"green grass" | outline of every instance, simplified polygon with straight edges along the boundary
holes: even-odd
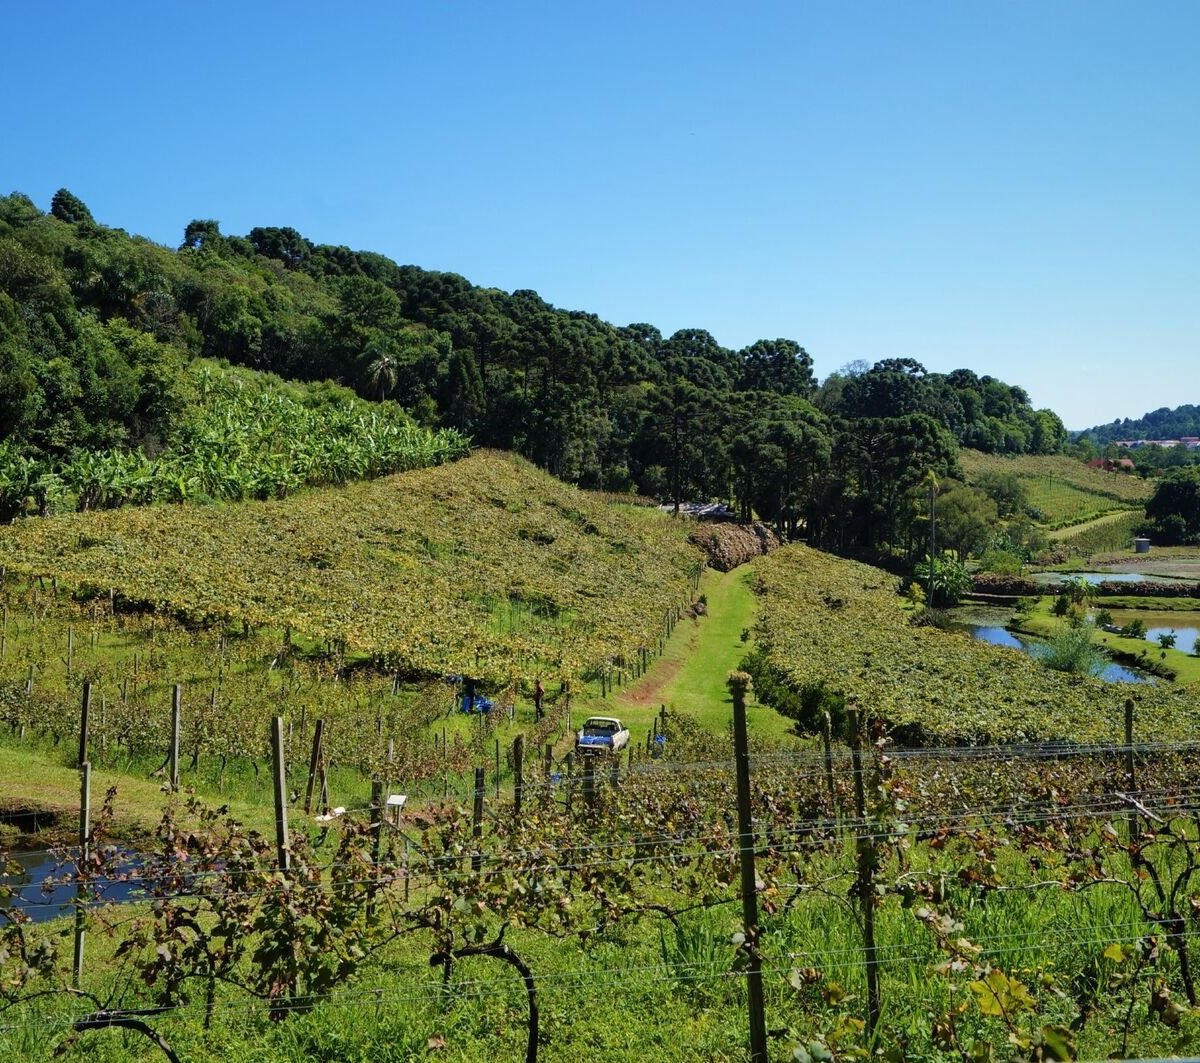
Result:
[[[1106,650],[1119,661],[1151,671],[1165,672],[1173,677],[1174,686],[1185,687],[1200,683],[1200,658],[1175,649],[1164,650],[1144,639],[1097,631],[1094,636],[1097,645]],[[1022,616],[1016,630],[1044,638],[1052,638],[1064,629],[1066,622],[1052,613],[1053,597],[1041,597],[1033,608]],[[1174,599],[1132,599],[1142,603],[1139,608],[1167,611]],[[1096,598],[1091,604],[1092,609],[1113,609],[1126,599]],[[1114,622],[1122,623],[1125,618],[1114,615]]]
[[[706,569],[699,587],[707,606],[705,615],[680,620],[666,644],[664,655],[654,660],[645,676],[602,699],[591,684],[586,697],[576,699],[574,717],[580,721],[585,714],[617,714],[631,729],[635,743],[642,739],[661,707],[688,714],[705,730],[723,734],[732,719],[732,702],[726,686],[727,677],[753,647],[752,637],[744,642],[741,633],[752,630],[758,605],[751,588],[753,569],[748,565],[726,573]],[[751,699],[747,705],[750,734],[770,739],[788,736],[791,723],[768,707]]]
[[[77,830],[80,795],[80,773],[67,763],[73,754],[64,746],[54,747],[31,740],[19,743],[8,735],[0,745],[0,778],[11,782],[0,790],[0,803],[9,808],[26,807],[60,812],[63,835],[56,831],[50,841],[73,838]],[[155,829],[161,819],[164,805],[169,799],[161,779],[139,778],[127,773],[93,767],[91,779],[93,817],[111,786],[116,790],[113,808],[118,836],[134,841]],[[223,797],[210,793],[204,794],[215,802],[228,804],[232,814],[251,827],[265,833],[273,830],[274,817],[270,796],[264,801],[249,801],[238,795]],[[264,788],[269,791],[269,777],[264,774]]]

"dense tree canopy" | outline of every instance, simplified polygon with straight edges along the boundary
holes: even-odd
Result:
[[[1200,405],[1185,404],[1173,409],[1164,407],[1136,419],[1124,418],[1105,425],[1096,426],[1080,433],[1080,438],[1088,438],[1100,448],[1111,442],[1134,440],[1176,440],[1183,436],[1200,436]]]
[[[704,328],[684,328],[667,337],[645,322],[617,327],[591,314],[555,308],[533,291],[480,288],[458,275],[397,264],[381,254],[313,243],[289,226],[254,227],[246,236],[223,235],[216,219],[191,220],[175,251],[95,222],[82,200],[61,188],[45,214],[21,193],[0,198],[0,439],[34,458],[64,457],[81,448],[151,449],[180,407],[177,381],[189,360],[203,355],[301,380],[334,380],[373,400],[394,399],[424,425],[461,428],[479,444],[516,450],[554,473],[587,487],[650,493],[670,501],[719,497],[822,545],[866,553],[905,546],[907,500],[925,473],[952,474],[959,444],[1002,453],[1055,452],[1066,440],[1061,421],[1049,410],[1033,410],[1023,390],[968,370],[933,374],[909,356],[855,364],[817,386],[809,353],[791,338],[762,339],[739,350],[725,348]]]
[[[1200,543],[1200,466],[1170,470],[1158,484],[1146,508],[1147,518],[1154,524],[1154,532],[1161,542],[1169,544],[1183,544]]]

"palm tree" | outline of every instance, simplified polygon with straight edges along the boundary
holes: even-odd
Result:
[[[934,560],[936,553],[936,521],[935,500],[940,485],[936,472],[932,469],[928,469],[923,479],[928,491],[929,515],[929,532],[928,553],[930,561],[927,594],[927,600],[932,604],[934,587]]]
[[[398,379],[398,369],[397,362],[386,339],[379,336],[369,344],[363,354],[366,382],[370,392],[376,399],[381,401],[395,389]]]

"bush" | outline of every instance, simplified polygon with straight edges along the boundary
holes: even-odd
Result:
[[[1000,549],[993,549],[985,553],[979,562],[979,571],[1003,576],[1018,577],[1022,574],[1024,565],[1021,557],[1011,551]]]
[[[823,682],[807,684],[798,689],[789,684],[782,670],[771,664],[766,649],[759,648],[741,660],[739,668],[751,675],[756,697],[762,703],[768,705],[787,718],[794,721],[798,732],[821,733],[824,729],[824,715],[828,711],[834,735],[844,733],[846,722],[845,697],[826,688]]]
[[[941,606],[956,605],[972,588],[972,578],[965,565],[954,551],[947,551],[930,560],[928,556],[914,567],[914,576],[925,587],[930,587],[930,571],[932,566],[932,593],[929,604]]]
[[[1031,654],[1047,667],[1059,671],[1080,675],[1096,676],[1103,670],[1105,661],[1102,653],[1092,641],[1092,629],[1086,625],[1066,627],[1053,637],[1049,642],[1032,648]]]

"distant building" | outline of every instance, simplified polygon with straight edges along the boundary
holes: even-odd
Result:
[[[1175,439],[1150,439],[1122,440],[1114,441],[1117,448],[1133,450],[1145,447],[1154,446],[1164,449],[1173,449],[1182,445],[1191,450],[1200,449],[1200,437],[1192,436],[1186,436]]]

